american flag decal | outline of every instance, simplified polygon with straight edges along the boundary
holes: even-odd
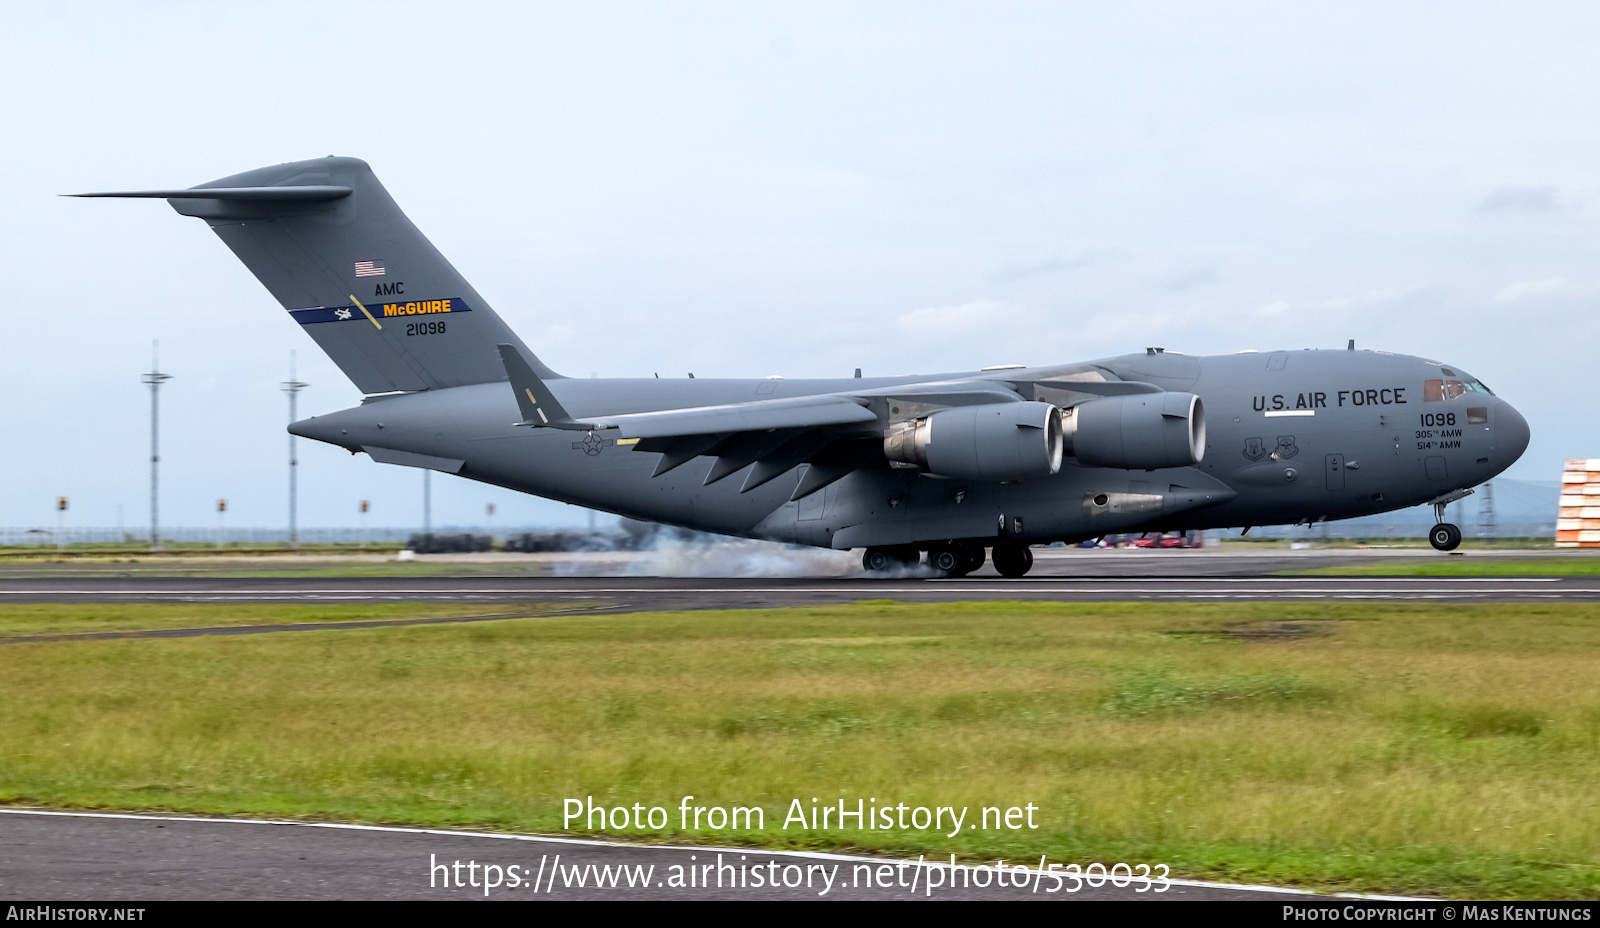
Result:
[[[354,261],[354,273],[357,278],[370,277],[381,277],[386,275],[386,270],[381,260]]]

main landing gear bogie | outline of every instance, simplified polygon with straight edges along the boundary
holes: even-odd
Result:
[[[863,569],[869,573],[878,574],[913,570],[920,564],[920,551],[912,546],[885,546],[868,548],[863,556]]]
[[[962,577],[983,566],[987,558],[985,548],[979,543],[952,541],[933,545],[928,551],[927,566],[933,575],[949,578]],[[891,575],[913,571],[922,564],[921,553],[915,546],[876,546],[865,551],[862,562],[863,568],[868,574]]]
[[[965,542],[951,542],[935,545],[928,551],[928,564],[937,575],[948,578],[957,578],[962,577],[982,566],[986,559],[985,549],[981,545]]]

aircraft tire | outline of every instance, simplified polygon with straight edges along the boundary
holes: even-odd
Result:
[[[971,569],[966,566],[970,560],[968,553],[960,546],[953,544],[941,544],[931,548],[928,555],[928,565],[941,576],[951,578],[963,576]]]
[[[913,570],[920,564],[920,551],[912,546],[879,546],[868,548],[863,555],[862,564],[864,571],[870,574],[886,574],[897,571]]]
[[[982,567],[986,559],[986,550],[981,544],[968,544],[961,546],[965,557],[965,562],[962,569],[963,574],[970,573]]]
[[[1430,544],[1437,550],[1444,551],[1452,551],[1460,545],[1462,538],[1461,530],[1455,525],[1448,523],[1439,523],[1432,528],[1429,535]]]
[[[1003,544],[994,547],[992,555],[995,568],[1004,577],[1013,579],[1022,577],[1032,568],[1034,559],[1028,546],[1024,544]]]
[[[864,553],[862,563],[863,569],[869,573],[884,573],[899,565],[898,561],[891,553],[889,549],[881,547],[869,547]]]

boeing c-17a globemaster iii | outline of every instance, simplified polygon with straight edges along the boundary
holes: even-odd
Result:
[[[290,432],[368,454],[375,461],[433,470],[595,509],[715,533],[863,552],[867,571],[890,571],[922,560],[947,577],[966,574],[991,557],[1003,576],[1021,577],[1033,564],[1029,546],[1120,534],[1311,522],[1349,518],[1432,503],[1439,519],[1429,538],[1439,550],[1459,545],[1460,530],[1443,522],[1444,506],[1512,465],[1529,443],[1528,424],[1515,409],[1457,366],[1375,350],[1309,350],[1194,357],[1157,349],[1095,361],[914,376],[832,379],[571,379],[547,368],[405,216],[364,161],[331,157],[258,169],[187,189],[87,194],[81,196],[164,198],[179,214],[202,218],[365,395],[360,406],[292,423]]]

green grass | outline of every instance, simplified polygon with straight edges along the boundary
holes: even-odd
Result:
[[[151,552],[147,541],[125,542],[82,542],[58,546],[52,543],[17,545],[0,545],[0,559],[40,559],[130,557],[157,558],[204,558],[249,556],[265,554],[303,556],[395,554],[405,545],[395,542],[377,542],[365,545],[357,543],[307,543],[292,549],[287,542],[247,543],[231,542],[220,547],[213,543],[165,541],[161,552]]]
[[[492,614],[520,615],[532,612],[553,612],[556,608],[489,605],[468,608],[458,604],[427,604],[299,605],[250,603],[222,606],[210,604],[59,604],[7,605],[0,609],[0,641],[7,637],[186,628],[365,621]]]
[[[0,578],[23,579],[44,579],[63,577],[125,578],[129,577],[298,578],[340,577],[345,578],[470,576],[537,576],[550,574],[550,563],[538,561],[503,561],[457,562],[336,559],[327,557],[232,558],[223,556],[205,559],[167,558],[132,559],[128,558],[0,561]]]
[[[1572,558],[1550,557],[1520,559],[1502,558],[1440,557],[1434,559],[1409,560],[1402,563],[1382,563],[1282,572],[1288,575],[1361,576],[1587,576],[1600,575],[1600,558]]]
[[[768,815],[765,830],[602,832],[619,838],[1034,860],[1168,863],[1183,876],[1343,890],[1490,898],[1594,898],[1600,882],[1600,604],[1469,605],[1350,604],[878,604],[840,607],[527,619],[488,623],[217,638],[0,645],[0,800],[18,805],[165,810],[559,833],[564,798],[675,810],[686,794],[702,805],[761,805]],[[1039,806],[1039,829],[961,832],[781,829],[791,799],[957,806]]]

